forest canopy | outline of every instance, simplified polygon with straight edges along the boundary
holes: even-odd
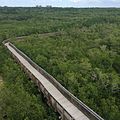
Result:
[[[31,8],[8,8],[0,8],[0,40],[1,42],[7,38],[11,38],[11,41],[21,50],[26,54],[34,61],[57,79],[61,84],[78,98],[100,115],[106,120],[119,120],[120,116],[120,9],[110,8],[112,9],[106,8],[102,9],[98,8],[90,9],[60,8],[52,8],[48,7],[46,8],[41,7]],[[30,108],[32,103],[35,111],[31,117],[25,119],[33,119],[35,114],[35,119],[39,119],[37,115],[38,114],[45,118],[49,112],[45,113],[46,109],[40,105],[44,103],[37,102],[36,93],[31,98],[29,94],[33,91],[26,88],[33,83],[29,83],[25,86],[23,81],[27,81],[27,78],[21,70],[19,78],[15,75],[19,73],[19,68],[12,60],[5,51],[1,43],[0,50],[0,73],[10,86],[7,90],[2,90],[0,93],[3,97],[3,99],[7,99],[9,102],[12,101],[6,97],[8,93],[15,102],[17,98],[16,95],[21,94],[21,99],[25,96],[24,100],[26,101],[30,99],[30,102],[28,106],[29,111],[28,115],[32,112]],[[15,111],[16,108],[10,107],[10,115],[14,119],[15,116],[11,111]],[[57,119],[54,113],[47,119]],[[16,88],[18,94],[12,94],[13,88]],[[19,104],[25,105],[19,99]],[[16,85],[11,85],[11,81],[12,83],[16,82]],[[22,88],[17,87],[22,84]],[[27,89],[30,92],[30,93],[26,93]],[[4,109],[6,114],[7,110],[8,109]],[[21,38],[15,38],[21,36]],[[24,111],[26,110],[23,106]],[[41,114],[39,113],[41,110]],[[14,78],[12,76],[13,74]]]

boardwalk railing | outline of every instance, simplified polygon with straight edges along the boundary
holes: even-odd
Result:
[[[27,56],[13,45],[13,44],[9,42],[9,44],[13,49],[14,47],[14,50],[18,53],[25,59],[38,71],[48,80],[64,95],[67,99],[83,113],[91,120],[105,120],[101,117],[86,105],[72,94],[67,90],[54,78],[48,73],[34,62]],[[3,44],[4,44],[9,41],[4,41]]]

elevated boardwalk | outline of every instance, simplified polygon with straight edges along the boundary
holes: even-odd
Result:
[[[48,102],[48,104],[52,106],[61,116],[62,120],[103,120],[100,116],[93,111],[83,103],[80,101],[70,93],[63,87],[51,76],[47,73],[41,68],[38,66],[29,58],[23,53],[19,50],[12,44],[9,42],[3,44],[8,48],[12,55],[17,61],[29,76],[36,84],[37,85],[39,90],[43,92],[44,96],[47,98]]]

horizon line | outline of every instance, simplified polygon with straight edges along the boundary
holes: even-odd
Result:
[[[83,6],[80,7],[68,6],[55,6],[49,5],[43,6],[39,5],[33,6],[8,6],[4,5],[6,6],[0,6],[0,7],[4,8],[5,7],[17,8],[21,7],[22,8],[41,8],[39,7],[44,8],[120,8],[119,6],[91,6],[85,7],[86,6],[81,7]]]

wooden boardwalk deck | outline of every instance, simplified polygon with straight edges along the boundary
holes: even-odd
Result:
[[[32,74],[44,87],[52,97],[53,99],[54,97],[55,101],[57,101],[62,108],[64,108],[64,109],[67,113],[68,114],[71,116],[70,120],[90,120],[90,118],[89,118],[82,112],[71,102],[53,85],[49,80],[45,77],[36,69],[21,55],[11,46],[10,47],[9,42],[8,42],[4,44],[9,50],[19,61],[31,74],[32,72]]]

